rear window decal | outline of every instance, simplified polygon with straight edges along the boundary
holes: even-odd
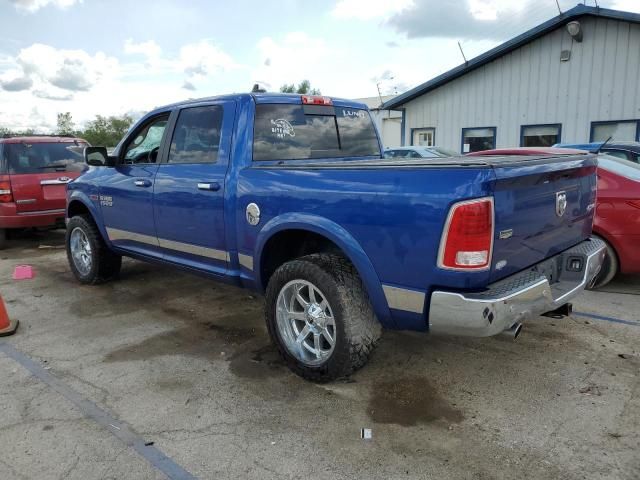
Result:
[[[342,113],[344,117],[354,117],[365,118],[366,114],[363,110],[348,110],[342,109]]]
[[[270,121],[273,126],[272,126],[271,130],[274,135],[278,138],[282,139],[286,136],[295,137],[295,132],[293,127],[290,122],[284,119],[277,119],[275,120],[271,119]]]

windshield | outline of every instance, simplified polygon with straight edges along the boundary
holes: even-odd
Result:
[[[9,174],[16,174],[58,172],[79,172],[85,169],[83,154],[84,149],[88,144],[81,142],[70,143],[27,143],[5,144],[3,151]]]
[[[636,181],[640,181],[640,164],[606,154],[602,154],[598,156],[598,167],[632,180]]]
[[[378,140],[372,121],[367,110],[343,107],[284,104],[257,104],[254,131],[253,159],[257,161],[264,160],[285,160],[319,158],[381,156]]]

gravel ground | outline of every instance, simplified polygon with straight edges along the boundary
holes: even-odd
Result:
[[[125,261],[120,281],[97,287],[80,286],[74,281],[66,263],[61,232],[23,236],[0,254],[0,290],[11,316],[22,321],[17,335],[0,340],[0,479],[163,479],[162,467],[181,468],[198,478],[279,479],[324,476],[328,478],[595,479],[639,479],[640,467],[640,277],[619,278],[604,291],[584,293],[574,304],[575,315],[562,321],[542,317],[527,324],[516,343],[506,338],[469,339],[387,331],[367,367],[345,381],[319,386],[296,377],[285,368],[270,345],[263,320],[262,299],[245,291],[176,271],[131,260]],[[11,281],[14,266],[25,263],[35,266],[35,280]],[[372,428],[372,440],[360,439],[361,428]],[[11,356],[11,351],[35,362],[31,367]],[[165,458],[148,461],[149,448]],[[134,440],[122,439],[129,429]]]

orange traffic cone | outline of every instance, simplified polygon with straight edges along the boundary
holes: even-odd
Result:
[[[7,311],[5,306],[4,301],[0,295],[0,336],[6,336],[14,334],[18,327],[18,321],[16,320],[13,321],[9,319]]]

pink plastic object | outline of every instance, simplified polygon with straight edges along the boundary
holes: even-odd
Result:
[[[35,277],[35,272],[32,266],[28,265],[19,265],[14,268],[13,279],[18,280],[31,279]]]

